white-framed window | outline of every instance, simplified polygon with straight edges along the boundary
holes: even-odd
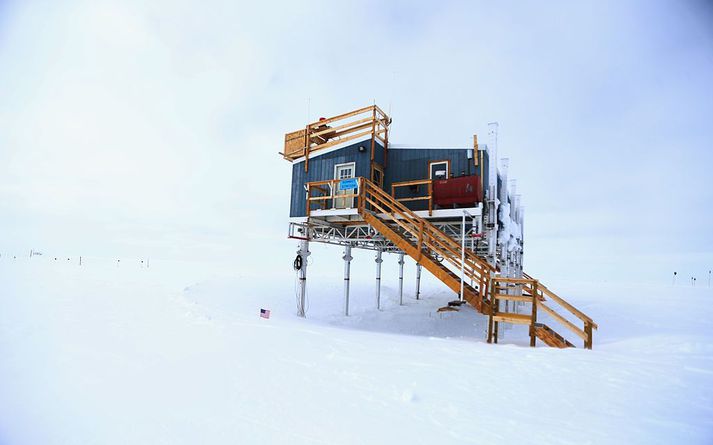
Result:
[[[351,178],[355,177],[355,162],[336,164],[334,170],[334,179],[338,179],[338,180]]]
[[[429,179],[435,180],[440,179],[449,179],[450,170],[450,163],[447,159],[443,161],[429,161]]]

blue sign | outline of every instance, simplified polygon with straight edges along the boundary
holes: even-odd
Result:
[[[346,179],[340,180],[338,188],[340,190],[338,191],[353,190],[358,188],[358,180],[355,178],[349,178],[351,179]]]

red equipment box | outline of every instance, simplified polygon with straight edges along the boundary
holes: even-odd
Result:
[[[435,205],[442,207],[450,207],[454,205],[472,205],[483,200],[483,193],[480,176],[473,175],[433,181],[433,200]]]

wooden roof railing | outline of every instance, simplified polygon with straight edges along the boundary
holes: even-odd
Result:
[[[307,124],[306,128],[285,134],[284,151],[280,153],[284,159],[291,161],[305,156],[305,171],[308,171],[309,155],[316,151],[321,150],[362,137],[371,136],[371,160],[374,160],[375,141],[379,140],[387,150],[388,148],[388,132],[391,119],[376,104],[349,112]]]

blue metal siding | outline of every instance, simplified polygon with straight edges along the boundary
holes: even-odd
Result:
[[[391,183],[414,180],[428,179],[429,175],[428,165],[429,161],[450,160],[450,174],[454,176],[484,174],[484,184],[487,188],[489,162],[487,152],[483,150],[483,162],[476,167],[473,159],[468,159],[468,149],[445,149],[400,148],[388,150],[388,162],[384,170],[384,189],[391,194]],[[371,141],[365,140],[310,159],[308,173],[304,172],[304,161],[293,164],[290,217],[306,216],[306,192],[304,187],[307,182],[320,181],[334,178],[334,165],[351,162],[356,162],[355,176],[371,178],[370,165]],[[416,190],[406,187],[399,189],[397,197],[422,196],[427,194],[425,186],[419,186]],[[375,148],[375,162],[384,165],[384,154],[382,145],[377,141]],[[416,210],[427,209],[427,201],[416,201],[407,203],[409,208]],[[362,153],[357,150],[359,146],[366,148]]]
[[[370,178],[370,164],[371,142],[368,140],[359,142],[319,156],[309,159],[308,172],[304,172],[304,161],[297,163],[293,163],[290,217],[297,217],[306,216],[306,192],[304,187],[307,182],[322,181],[334,178],[334,169],[337,164],[356,162],[355,175]],[[376,141],[375,160],[383,159],[383,147]],[[357,150],[359,146],[365,147],[364,153]]]
[[[484,162],[476,167],[472,158],[468,160],[468,149],[447,149],[399,148],[388,151],[389,162],[385,174],[385,190],[390,194],[392,184],[398,182],[427,179],[429,178],[429,162],[446,160],[450,161],[450,168],[449,175],[456,177],[464,175],[480,175],[483,168],[487,171],[487,153],[484,153]],[[427,195],[427,189],[425,185],[399,188],[396,193],[399,198],[422,196]],[[422,210],[427,209],[427,201],[412,201],[407,203],[408,207],[414,210]],[[487,176],[483,179],[487,181]]]

